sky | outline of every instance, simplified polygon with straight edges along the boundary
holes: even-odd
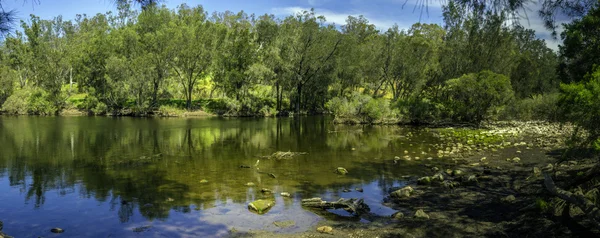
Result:
[[[163,0],[163,4],[170,8],[174,8],[183,3],[191,6],[202,5],[207,12],[222,12],[228,10],[235,12],[242,10],[250,14],[260,15],[268,13],[282,18],[300,11],[314,8],[317,15],[323,15],[329,23],[334,23],[338,25],[343,25],[347,16],[364,16],[379,29],[385,30],[397,23],[401,29],[407,29],[415,22],[428,23],[436,23],[442,25],[443,21],[440,1],[432,0],[187,0]],[[65,20],[74,19],[76,14],[82,14],[93,15],[117,10],[114,1],[108,0],[0,0],[5,10],[16,10],[18,19],[27,20],[30,14],[38,15],[43,19],[50,19],[61,14]],[[551,38],[550,32],[544,28],[543,23],[537,14],[538,4],[532,3],[520,15],[526,16],[520,21],[524,26],[535,30],[538,37],[545,39],[549,47],[556,50],[559,42]],[[430,1],[429,7],[421,8],[415,4],[423,1]]]

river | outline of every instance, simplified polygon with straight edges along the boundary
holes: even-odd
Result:
[[[402,186],[406,177],[424,174],[430,170],[419,163],[393,163],[394,156],[435,157],[433,145],[437,138],[426,130],[393,126],[355,126],[333,125],[330,117],[268,118],[144,118],[76,117],[14,117],[2,116],[0,120],[0,220],[4,222],[4,233],[18,237],[113,237],[146,236],[176,237],[185,236],[203,237],[226,236],[232,232],[263,230],[278,233],[296,233],[312,229],[322,219],[345,219],[368,223],[369,219],[352,217],[343,210],[321,212],[303,208],[300,204],[302,198],[321,197],[330,201],[342,198],[364,198],[374,215],[388,216],[396,212],[382,203],[392,187]],[[264,215],[252,213],[247,208],[248,203],[266,196],[274,197],[276,205]],[[265,158],[277,151],[307,152],[289,159],[279,160]],[[336,167],[344,167],[350,172],[346,175],[335,174]],[[291,221],[291,225],[281,228],[273,223],[280,221]],[[66,231],[58,235],[49,231],[56,226]],[[260,192],[262,187],[274,191],[273,195],[265,195]],[[280,196],[281,192],[291,193],[289,198]],[[251,182],[257,186],[246,186]]]

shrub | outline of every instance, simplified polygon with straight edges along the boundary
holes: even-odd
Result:
[[[515,97],[512,90],[509,78],[503,75],[494,73],[486,70],[479,73],[474,73],[468,74],[456,79],[451,79],[446,82],[447,87],[446,94],[446,101],[443,102],[449,111],[451,118],[455,121],[460,122],[479,123],[487,117],[496,114]]]
[[[429,98],[425,97],[412,97],[406,100],[401,100],[401,99],[396,102],[395,107],[399,109],[401,114],[406,117],[407,120],[414,124],[428,124],[436,122],[442,118],[442,111],[444,110],[444,106],[442,104],[435,102]]]
[[[54,103],[52,103],[49,99],[51,96],[43,90],[39,88],[24,88],[26,89],[17,90],[14,94],[7,98],[2,107],[3,110],[10,114],[23,114],[46,115],[53,115],[57,113],[58,109]]]
[[[182,116],[185,112],[185,111],[176,107],[165,105],[161,105],[158,109],[158,113],[160,116],[169,117],[173,117]]]
[[[390,106],[389,100],[381,98],[376,99],[372,99],[368,101],[362,110],[362,114],[366,121],[370,123],[383,121],[390,116],[392,112]]]
[[[596,71],[586,76],[585,82],[568,84],[562,84],[560,88],[561,92],[558,102],[558,109],[561,121],[571,122],[579,128],[585,129],[588,133],[582,133],[577,136],[583,137],[583,145],[591,145],[600,147],[600,119],[600,66]]]
[[[361,122],[366,123],[378,123],[389,122],[390,120],[395,121],[394,112],[391,110],[389,100],[381,98],[377,99],[374,99],[367,95],[363,95],[355,92],[349,99],[344,97],[335,97],[327,102],[325,106],[334,116],[336,122],[345,123],[357,123]]]
[[[546,94],[534,95],[530,98],[526,98],[521,100],[516,101],[511,105],[507,106],[505,111],[499,117],[500,119],[509,120],[515,119],[520,120],[556,120],[558,116],[558,110],[557,106],[559,95],[558,93],[552,93],[550,94]]]

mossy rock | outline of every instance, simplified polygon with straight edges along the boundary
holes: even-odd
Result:
[[[336,173],[341,175],[345,175],[348,174],[348,170],[342,167],[338,167],[336,170]]]
[[[260,199],[249,203],[248,208],[250,211],[255,212],[259,214],[263,214],[267,213],[270,209],[271,208],[275,205],[275,201],[271,200],[268,200]]]
[[[431,184],[431,177],[427,176],[425,177],[419,178],[417,181],[418,184],[422,185],[426,185]]]
[[[427,214],[421,209],[420,209],[416,211],[414,217],[417,219],[428,219],[430,218],[428,214]]]

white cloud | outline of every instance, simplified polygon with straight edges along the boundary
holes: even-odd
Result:
[[[538,13],[542,6],[539,2],[534,5],[527,5],[525,9],[520,11],[519,13],[521,16],[518,20],[520,24],[526,28],[534,30],[539,38],[545,40],[548,47],[556,51],[558,50],[558,45],[562,43],[559,39],[555,39],[551,36],[551,32],[545,27],[543,19],[539,15]],[[557,32],[559,36],[563,30],[562,23],[566,23],[569,22],[564,20],[560,21],[560,19],[557,23],[558,27]]]
[[[409,29],[412,23],[406,24],[395,22],[391,20],[385,19],[377,19],[379,18],[369,16],[368,14],[356,12],[348,13],[340,13],[331,11],[326,9],[322,9],[316,8],[314,12],[318,15],[321,15],[325,17],[327,23],[334,24],[338,26],[346,25],[346,20],[348,16],[352,16],[357,17],[361,15],[365,16],[371,24],[375,25],[380,30],[384,31],[391,27],[396,23],[400,29]],[[284,8],[273,8],[271,13],[278,15],[291,15],[296,14],[300,12],[306,11],[310,11],[310,8],[296,7],[286,7]]]

